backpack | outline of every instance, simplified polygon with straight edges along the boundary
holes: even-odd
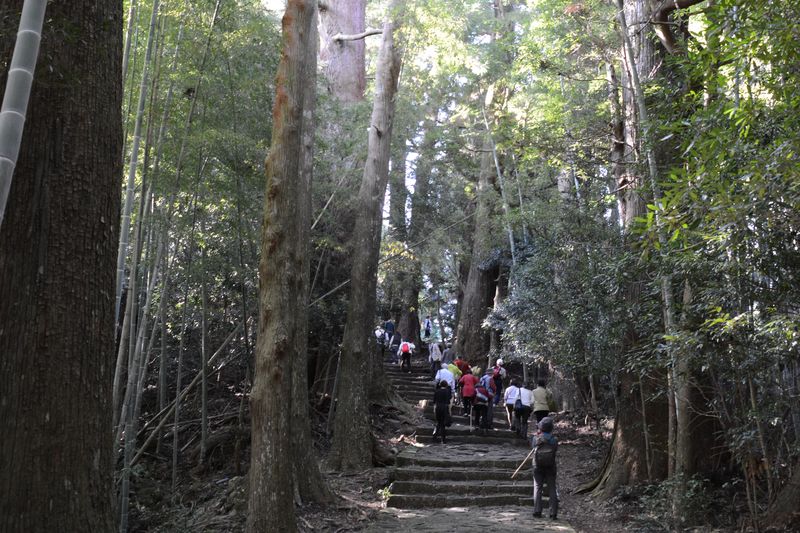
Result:
[[[489,398],[493,396],[487,388],[482,385],[475,386],[476,397],[477,402],[488,402]]]
[[[409,353],[410,351],[410,347],[408,342],[403,342],[401,346],[401,352],[404,353]]]
[[[492,378],[496,381],[502,377],[501,374],[500,369],[499,367],[495,367],[493,370]]]
[[[555,467],[556,448],[549,438],[537,437],[536,442],[536,446],[534,454],[534,466],[541,468],[551,468]]]

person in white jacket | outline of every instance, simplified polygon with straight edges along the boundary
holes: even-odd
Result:
[[[442,353],[438,343],[429,343],[429,359],[431,371],[431,375],[435,375],[436,371],[441,367],[442,359]]]
[[[442,381],[446,381],[450,387],[453,394],[455,393],[456,387],[455,377],[453,373],[448,369],[446,364],[441,363],[441,367],[436,374],[435,378],[435,382],[439,383]]]
[[[515,403],[520,397],[520,390],[515,379],[512,379],[509,385],[505,390],[504,394],[505,406],[509,428],[510,430],[515,431],[517,430],[517,426],[514,414]]]

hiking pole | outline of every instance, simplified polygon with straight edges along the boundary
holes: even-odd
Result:
[[[532,448],[530,452],[529,453],[518,467],[514,473],[512,474],[511,478],[512,480],[528,460],[534,452],[536,448]]]

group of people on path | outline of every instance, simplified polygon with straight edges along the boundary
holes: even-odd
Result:
[[[537,379],[537,386],[533,388],[512,378],[507,388],[503,389],[504,381],[507,376],[502,359],[498,359],[494,367],[487,369],[482,376],[479,368],[473,370],[465,360],[457,357],[452,363],[444,362],[442,357],[439,369],[435,375],[434,410],[436,421],[435,437],[446,443],[446,428],[452,424],[451,406],[454,399],[460,398],[465,416],[470,419],[470,428],[475,427],[485,431],[491,428],[493,408],[502,400],[509,428],[522,438],[527,438],[529,417],[532,413],[536,418],[538,431],[531,438],[533,461],[534,497],[533,517],[542,517],[542,493],[546,484],[549,492],[549,513],[551,519],[557,519],[558,503],[556,455],[558,441],[553,434],[554,424],[548,413],[558,410],[552,392],[547,388],[545,379]],[[432,366],[434,361],[430,355]]]
[[[481,368],[472,368],[466,361],[455,354],[451,343],[430,342],[428,346],[428,360],[435,383],[433,399],[436,424],[434,436],[446,444],[446,428],[452,424],[451,406],[456,402],[461,402],[465,416],[470,419],[470,431],[474,427],[485,432],[492,428],[493,410],[502,400],[509,428],[522,438],[527,438],[529,417],[533,413],[537,422],[537,430],[531,438],[533,462],[534,500],[533,517],[542,517],[542,497],[545,484],[548,489],[550,519],[557,519],[559,501],[556,478],[558,439],[553,435],[554,423],[549,413],[558,410],[555,400],[544,379],[538,379],[536,388],[512,378],[504,389],[505,381],[508,375],[501,357],[496,360],[494,367],[489,368],[481,375]],[[401,335],[391,319],[387,319],[381,328],[375,330],[383,351],[388,347],[394,364],[401,363],[401,371],[411,372],[411,358],[416,347],[410,339]],[[421,324],[425,339],[431,336],[431,321],[429,315]]]

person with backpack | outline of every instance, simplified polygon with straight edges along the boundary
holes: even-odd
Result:
[[[431,371],[432,375],[436,373],[437,369],[441,367],[442,361],[442,353],[438,344],[439,343],[431,343],[429,346],[429,359]]]
[[[402,358],[401,367],[401,371],[407,371],[407,373],[411,373],[411,357],[415,346],[407,337],[399,344],[397,355]]]
[[[504,397],[505,402],[504,403],[506,411],[508,424],[510,430],[516,432],[517,430],[517,421],[515,415],[515,409],[517,401],[520,400],[519,392],[520,390],[516,384],[516,380],[512,379],[510,382],[509,387],[505,390]]]
[[[531,444],[534,449],[533,456],[533,477],[534,483],[533,494],[534,502],[533,517],[542,517],[542,494],[544,483],[548,485],[549,499],[549,515],[552,520],[557,520],[559,498],[556,484],[557,472],[556,460],[558,441],[553,434],[554,425],[552,417],[544,417],[538,424],[539,431],[532,437]]]
[[[492,417],[493,399],[496,395],[496,391],[494,382],[491,376],[491,369],[487,369],[485,375],[482,376],[476,389],[476,393],[473,411],[476,411],[475,424],[481,429],[487,430],[492,428]]]
[[[536,417],[537,422],[541,422],[551,411],[557,411],[557,405],[554,399],[552,392],[546,388],[546,381],[542,378],[537,379],[537,388],[532,391],[533,401],[533,412]]]
[[[498,358],[495,365],[492,370],[492,378],[495,383],[495,388],[496,394],[494,404],[497,405],[502,397],[503,391],[503,383],[505,378],[507,374],[506,370],[503,365],[504,363],[502,358]]]
[[[450,425],[450,404],[452,397],[452,390],[450,385],[445,379],[438,382],[434,395],[434,411],[437,424],[436,428],[434,432],[434,437],[441,437],[442,444],[446,444],[446,427]]]
[[[519,395],[518,400],[515,404],[515,413],[517,417],[517,432],[520,437],[527,438],[528,422],[532,409],[533,398],[532,391],[529,384],[524,384],[519,387]]]
[[[465,416],[471,416],[471,409],[475,400],[476,388],[479,382],[478,378],[472,374],[471,370],[467,370],[458,382],[461,390],[461,395],[463,406]]]

